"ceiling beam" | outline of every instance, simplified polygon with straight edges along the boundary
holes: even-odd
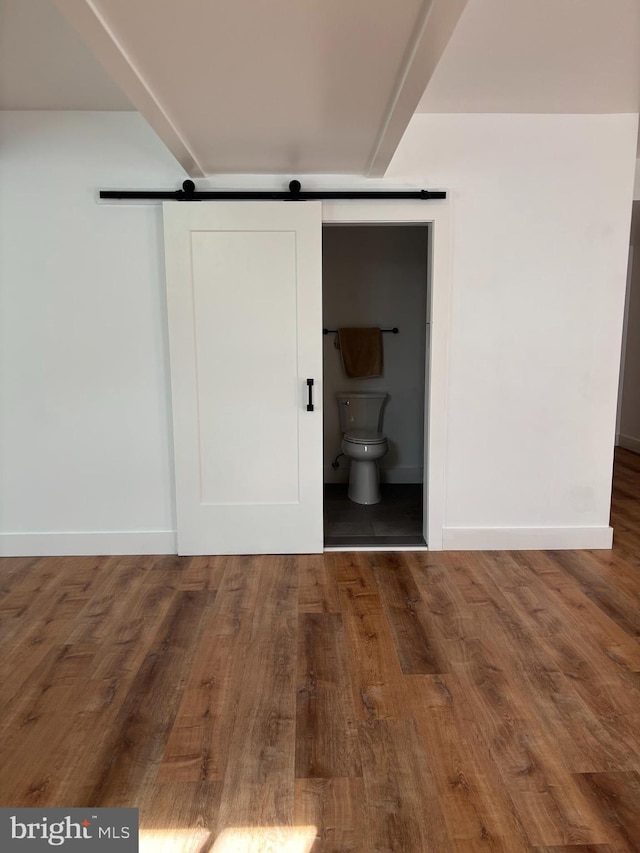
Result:
[[[411,118],[415,112],[434,71],[469,0],[424,0],[412,37],[408,44],[394,88],[383,117],[375,143],[370,154],[365,172],[369,177],[380,177],[385,173]]]
[[[129,98],[135,107],[154,129],[190,177],[204,177],[205,174],[187,142],[173,123],[157,98],[146,83],[133,61],[92,0],[54,0],[55,5],[83,39],[107,71]]]

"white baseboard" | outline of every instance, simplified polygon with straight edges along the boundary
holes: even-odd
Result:
[[[395,483],[399,484],[412,483],[423,483],[423,467],[395,467],[387,469],[380,467],[380,481],[383,483]],[[324,468],[324,483],[348,483],[349,469],[348,464],[341,460],[341,467],[335,470],[330,466]]]
[[[632,451],[640,454],[640,439],[620,434],[616,436],[616,445]]]
[[[597,527],[486,528],[443,528],[443,550],[562,550],[611,549],[613,539],[613,529],[609,526]]]
[[[91,556],[114,555],[156,555],[177,553],[177,534],[173,531],[105,531],[107,532],[21,533],[0,533],[0,556],[5,557],[40,556]]]
[[[146,531],[116,532],[53,533],[0,533],[0,557],[136,555],[177,554],[177,537],[174,531]],[[443,528],[442,550],[558,550],[611,549],[614,529],[608,527],[489,528]]]

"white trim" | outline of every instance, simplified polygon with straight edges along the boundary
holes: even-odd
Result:
[[[451,305],[451,251],[450,202],[388,201],[323,201],[322,208],[323,223],[411,223],[431,226],[430,237],[430,304],[427,318],[430,347],[427,347],[428,371],[425,400],[425,441],[424,466],[427,473],[424,482],[424,497],[425,517],[423,534],[430,550],[442,550],[445,491],[446,429],[446,416]]]
[[[443,550],[558,550],[611,549],[613,539],[613,528],[609,526],[601,527],[544,527],[498,528],[444,528],[443,533]]]
[[[640,439],[635,438],[621,434],[616,437],[616,445],[634,452],[636,453],[640,453]]]
[[[177,536],[175,531],[98,531],[94,532],[53,532],[31,533],[0,533],[0,557],[45,556],[91,556],[114,555],[157,555],[177,553]]]

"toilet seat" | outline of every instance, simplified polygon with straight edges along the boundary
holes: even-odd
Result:
[[[344,440],[350,443],[360,445],[378,445],[383,444],[387,440],[385,435],[380,432],[372,432],[367,430],[355,429],[344,434]]]

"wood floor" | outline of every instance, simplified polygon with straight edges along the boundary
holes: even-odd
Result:
[[[617,457],[612,513],[617,542],[611,552],[330,553],[311,557],[119,558],[7,559],[0,561],[1,650],[0,806],[139,806],[144,851],[174,853],[221,851],[410,851],[574,851],[640,851],[640,457],[622,450]]]

